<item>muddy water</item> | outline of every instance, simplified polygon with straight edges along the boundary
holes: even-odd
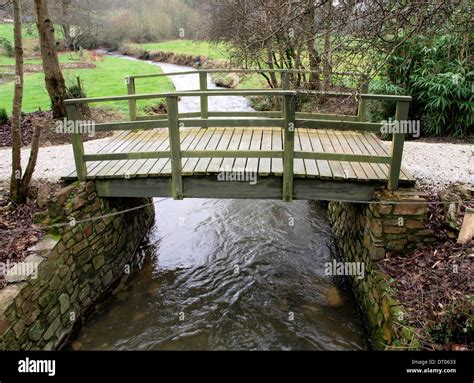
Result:
[[[104,310],[84,327],[73,345],[74,349],[103,350],[175,350],[204,349],[337,350],[366,348],[365,336],[352,295],[325,273],[325,263],[330,261],[335,254],[332,235],[325,209],[319,203],[302,201],[289,204],[276,201],[216,200],[187,200],[183,201],[161,200],[156,203],[156,223],[138,255],[138,262],[132,277],[120,293],[109,302]],[[240,97],[210,99],[210,110],[251,110],[246,100]],[[197,89],[198,76],[173,77],[177,90]],[[180,108],[181,112],[196,111],[200,108],[196,98],[181,99]],[[159,66],[166,72],[190,69],[173,65],[152,63]]]

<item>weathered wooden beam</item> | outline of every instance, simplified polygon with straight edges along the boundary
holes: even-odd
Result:
[[[405,133],[399,132],[394,131],[391,149],[391,160],[389,168],[389,172],[388,187],[389,190],[397,190],[399,185],[399,181],[402,161],[404,144],[405,138]],[[399,127],[403,126],[402,122],[406,122],[408,118],[409,106],[409,102],[400,102],[400,100],[397,104],[397,108],[395,117],[395,121]]]
[[[222,182],[215,176],[203,176],[183,177],[184,197],[189,198],[251,199],[269,199],[276,200],[281,199],[282,188],[281,183],[281,177],[272,176],[266,177],[259,177],[256,183],[244,182]],[[293,200],[313,200],[352,201],[363,202],[373,200],[374,191],[382,185],[376,182],[368,183],[347,182],[312,179],[304,179],[294,178]],[[167,177],[145,178],[99,180],[95,181],[97,192],[100,197],[116,197],[120,198],[133,197],[144,197],[167,198],[172,197],[171,191],[171,178]]]
[[[269,111],[263,112],[259,111],[253,112],[248,112],[232,111],[230,112],[209,112],[209,117],[234,117],[238,118],[247,117],[253,117],[258,118],[256,117],[267,118],[282,118],[282,116],[281,112],[275,111]]]
[[[86,164],[84,160],[84,148],[82,136],[80,133],[72,133],[71,136],[71,141],[73,149],[74,154],[74,158],[77,175],[79,181],[85,181],[87,176],[87,168]],[[79,120],[78,105],[66,105],[66,109],[69,121],[74,121],[75,125]]]
[[[298,96],[299,95],[309,95],[342,98],[352,97],[355,95],[351,93],[325,92],[298,90],[256,90],[252,89],[246,90],[233,90],[225,89],[223,90],[217,89],[215,90],[209,90],[205,92],[197,91],[190,91],[146,94],[140,94],[121,96],[102,97],[75,99],[64,100],[66,105],[73,104],[79,104],[96,103],[118,101],[141,100],[155,99],[173,97],[196,97],[207,96],[211,97],[218,96],[265,96],[282,97],[286,95]],[[367,100],[387,100],[401,102],[410,102],[413,97],[407,96],[371,94],[361,94],[360,97]]]
[[[95,124],[95,132],[117,131],[140,130],[147,130],[159,128],[166,128],[168,125],[168,119],[157,119],[159,120],[136,121],[115,122],[111,123]]]
[[[203,120],[197,119],[180,119],[181,126],[186,128],[193,127],[205,127],[203,126],[212,127],[283,127],[284,123],[284,119],[265,119],[261,118],[249,119],[241,119],[237,118],[233,119],[225,118],[220,119],[216,118],[214,119]]]
[[[355,131],[380,132],[381,127],[381,123],[357,122],[347,119],[343,119],[338,121],[326,120],[314,119],[316,120],[306,119],[296,119],[296,128],[321,129],[346,130]]]
[[[168,121],[167,114],[162,114],[158,115],[137,116],[137,121],[143,121],[160,120],[162,117],[164,121]],[[191,112],[187,113],[181,113],[177,116],[181,119],[182,118],[196,118],[201,116],[201,112]]]
[[[143,152],[121,153],[112,153],[96,154],[84,155],[84,161],[89,162],[109,161],[126,160],[152,159],[170,158],[170,151],[161,151],[159,152]]]
[[[273,150],[269,151],[261,150],[263,151],[241,150],[186,150],[182,152],[182,157],[185,158],[283,158],[283,151],[279,151]]]
[[[168,97],[167,100],[168,113],[169,127],[170,153],[172,174],[172,191],[171,193],[174,199],[179,200],[183,198],[182,166],[180,135],[178,113],[178,97]]]
[[[210,117],[209,116],[208,95],[202,95],[200,98],[201,120],[206,120]],[[208,74],[206,72],[201,71],[199,74],[200,91],[205,93],[208,89],[207,82],[207,78]],[[203,124],[202,128],[207,128],[207,126]]]
[[[132,100],[129,100],[129,110],[130,120],[132,121],[136,121],[137,119],[137,102],[138,101],[130,99]],[[135,79],[132,77],[126,77],[128,95],[135,95],[136,93]]]
[[[391,157],[387,156],[366,155],[350,154],[339,153],[317,152],[295,152],[294,158],[300,159],[323,160],[333,161],[354,162],[372,163],[389,164],[391,161]]]
[[[310,113],[296,112],[296,118],[300,120],[305,119],[313,120],[346,121],[356,122],[359,121],[359,117],[357,116],[346,115],[332,114],[314,113]]]
[[[284,96],[283,101],[283,112],[285,124],[284,131],[284,140],[283,144],[284,148],[283,163],[283,200],[290,203],[293,199],[294,162],[295,130],[295,121],[296,101],[294,96]]]

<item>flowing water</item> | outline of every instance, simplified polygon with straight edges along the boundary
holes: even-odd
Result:
[[[367,347],[365,336],[352,294],[325,273],[325,263],[330,262],[335,253],[333,238],[325,209],[317,202],[300,201],[289,204],[276,201],[219,200],[156,200],[156,223],[138,254],[137,267],[124,288],[82,329],[73,345],[74,349],[101,350],[217,350],[221,349],[326,350],[363,349]],[[246,99],[240,97],[210,98],[210,110],[252,110]],[[173,77],[177,90],[198,89],[198,75]],[[199,111],[199,101],[195,98],[183,98],[179,106],[181,112]],[[190,70],[186,67],[149,62],[160,67],[166,72]]]

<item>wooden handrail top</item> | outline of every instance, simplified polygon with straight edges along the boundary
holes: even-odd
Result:
[[[381,100],[403,102],[412,102],[412,96],[391,95],[369,94],[340,93],[336,92],[326,92],[298,90],[231,90],[225,89],[223,90],[191,91],[171,92],[162,93],[141,94],[105,97],[71,99],[65,100],[65,104],[69,105],[89,103],[97,103],[117,101],[144,100],[150,99],[188,97],[197,97],[206,96],[210,97],[221,96],[273,96],[271,97],[310,95],[332,97],[339,97],[343,98],[356,96],[365,100]]]
[[[235,69],[206,69],[200,70],[186,71],[167,73],[146,74],[142,75],[130,75],[125,78],[134,79],[140,79],[158,77],[166,77],[204,73],[210,74],[215,73],[255,73],[259,74],[264,73],[318,73],[317,71],[302,69],[249,69],[237,68]],[[357,73],[351,72],[335,72],[330,75],[335,76],[343,76],[360,77],[364,77],[364,74]]]

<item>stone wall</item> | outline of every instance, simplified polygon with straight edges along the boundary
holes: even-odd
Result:
[[[35,217],[44,224],[69,223],[56,229],[45,237],[36,247],[30,250],[30,254],[24,263],[38,265],[37,271],[18,277],[7,277],[8,285],[0,291],[0,350],[50,350],[59,348],[67,342],[68,338],[76,327],[101,299],[126,275],[138,245],[153,221],[154,209],[150,199],[102,199],[95,194],[94,183],[75,183],[60,191],[48,206],[48,213]],[[123,214],[114,214],[125,210],[130,210]]]
[[[329,202],[329,216],[333,225],[333,230],[344,262],[361,262],[365,268],[364,278],[351,277],[354,293],[364,313],[374,349],[418,349],[419,345],[414,329],[408,326],[405,320],[406,314],[393,295],[393,282],[389,276],[382,271],[379,262],[387,256],[406,252],[434,239],[430,230],[425,227],[428,210],[426,202],[427,196],[414,189],[402,189],[395,192],[380,190],[375,193],[374,202],[368,205],[340,202]]]

